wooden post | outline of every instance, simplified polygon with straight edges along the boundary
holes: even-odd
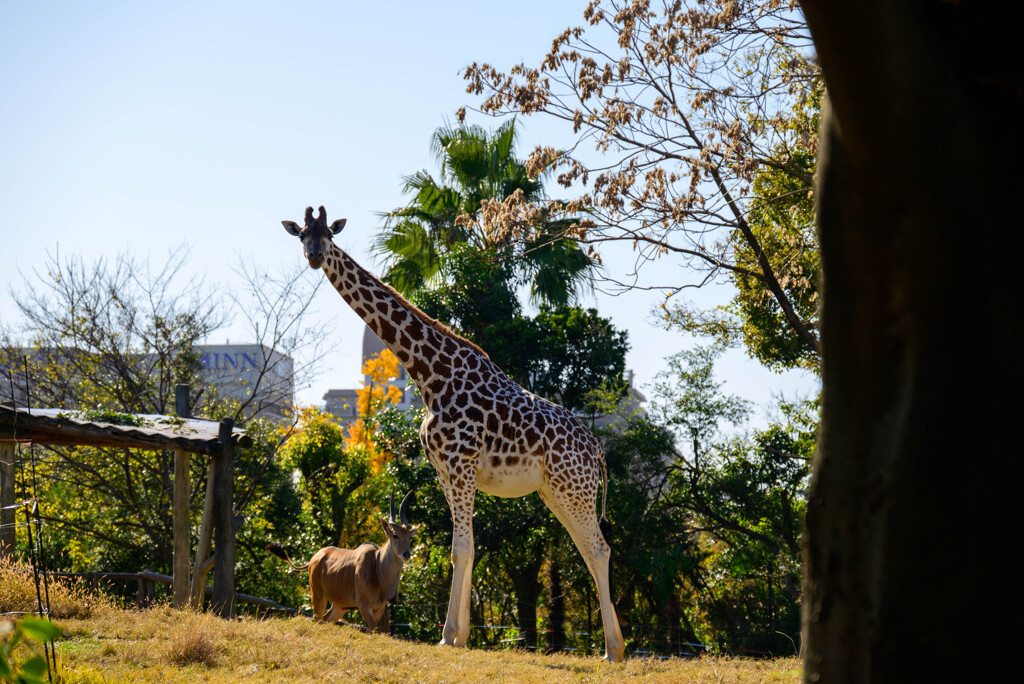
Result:
[[[191,525],[189,512],[190,486],[189,478],[190,452],[177,449],[174,453],[173,518],[173,606],[181,610],[189,604],[190,582],[190,539]],[[175,390],[175,410],[179,418],[190,418],[189,393],[189,384],[177,384]]]
[[[0,443],[0,557],[13,558],[16,538],[15,517],[16,512],[13,507],[15,498],[15,470],[16,448],[14,441]]]
[[[138,574],[138,583],[137,600],[139,608],[147,608],[155,604],[155,583],[148,577],[149,571],[144,571]]]
[[[233,469],[234,463],[233,420],[225,417],[220,424],[220,441],[224,451],[214,459],[216,467],[214,506],[215,555],[214,574],[214,591],[211,601],[211,605],[215,613],[224,618],[234,617],[234,593],[235,533],[233,509]]]
[[[202,610],[205,595],[204,589],[206,585],[210,565],[205,562],[211,555],[213,528],[213,521],[216,472],[216,457],[209,457],[207,479],[203,511],[196,548],[194,569],[191,583],[189,603],[192,610]]]

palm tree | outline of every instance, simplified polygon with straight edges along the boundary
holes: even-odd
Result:
[[[503,201],[519,191],[529,203],[545,199],[542,179],[529,177],[523,162],[515,157],[516,123],[513,118],[491,133],[479,126],[441,126],[432,135],[431,148],[441,170],[439,182],[424,170],[404,178],[403,192],[413,196],[408,205],[385,214],[385,224],[375,241],[374,250],[388,268],[386,279],[402,293],[408,295],[438,284],[451,274],[445,272],[446,258],[459,246],[464,245],[490,257],[506,260],[510,265],[504,274],[530,285],[531,301],[558,306],[573,303],[579,290],[589,284],[597,264],[576,242],[559,237],[572,220],[542,220],[525,243],[496,239],[478,220],[466,225],[456,221],[461,216],[477,217],[485,200]]]

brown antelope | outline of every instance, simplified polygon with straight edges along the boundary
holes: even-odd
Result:
[[[386,603],[397,596],[400,576],[404,563],[410,559],[412,536],[419,527],[408,525],[406,513],[410,491],[402,501],[399,512],[400,524],[394,522],[394,502],[392,496],[389,520],[379,519],[388,541],[381,548],[372,543],[364,543],[354,550],[326,547],[319,550],[306,565],[300,566],[294,564],[282,547],[273,543],[267,545],[266,550],[282,559],[295,570],[308,570],[311,598],[315,620],[333,623],[340,619],[346,610],[358,608],[368,631],[385,632]],[[324,615],[328,600],[331,604],[330,612]]]

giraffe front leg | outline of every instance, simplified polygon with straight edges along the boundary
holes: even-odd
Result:
[[[475,491],[475,471],[470,466],[459,472],[450,472],[449,485],[445,490],[451,510],[453,521],[452,563],[453,567],[452,586],[447,615],[440,645],[465,646],[468,641],[470,626],[469,622],[471,586],[471,578],[474,555],[472,520]]]
[[[461,647],[467,646],[470,630],[471,584],[475,552],[471,531],[468,552],[468,558],[466,562],[466,571],[463,576],[463,584],[460,593],[458,628],[456,634],[455,645]]]

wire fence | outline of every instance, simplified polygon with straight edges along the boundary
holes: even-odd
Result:
[[[470,625],[470,644],[477,648],[492,650],[520,649],[550,653],[556,651],[585,655],[603,652],[603,635],[569,628],[564,632],[565,644],[556,649],[550,647],[555,631],[551,629],[522,628],[514,624],[481,624]],[[630,627],[631,636],[627,640],[627,656],[663,659],[696,657],[710,650],[707,644],[663,638],[670,630],[668,626],[637,626]],[[414,619],[419,616],[436,615],[438,610],[447,610],[447,604],[398,604],[391,607],[391,634],[398,638],[435,643],[441,638],[444,624],[436,620]],[[750,651],[743,654],[749,657],[769,657],[771,653]]]

